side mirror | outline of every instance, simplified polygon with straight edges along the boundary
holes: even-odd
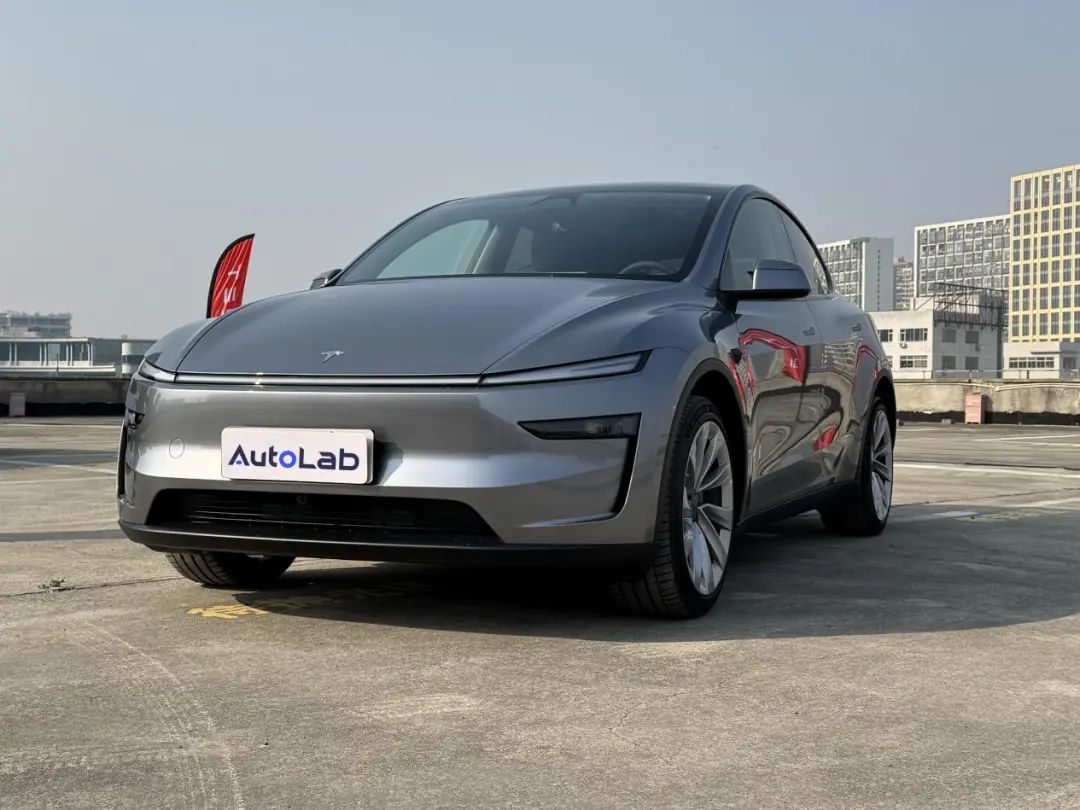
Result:
[[[342,273],[343,269],[339,268],[333,270],[327,271],[315,276],[308,289],[318,289],[332,284]]]
[[[755,264],[751,289],[734,291],[733,294],[740,299],[792,299],[806,297],[811,293],[810,283],[804,270],[797,264],[783,260],[761,259]]]

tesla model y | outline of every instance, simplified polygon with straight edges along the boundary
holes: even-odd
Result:
[[[457,200],[427,208],[393,229],[342,270],[321,274],[308,290],[256,301],[219,317],[178,328],[154,345],[130,385],[118,473],[119,524],[130,538],[165,554],[182,574],[206,585],[260,587],[282,574],[296,556],[438,562],[473,560],[608,567],[617,599],[635,611],[689,618],[709,611],[723,586],[733,537],[760,523],[816,509],[829,530],[861,536],[882,532],[890,512],[896,411],[891,375],[870,317],[838,294],[807,230],[782,202],[757,187],[655,184],[558,188]]]

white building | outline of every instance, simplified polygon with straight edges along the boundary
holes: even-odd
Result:
[[[894,293],[893,242],[891,238],[861,237],[817,245],[831,276],[837,293],[863,309],[874,311],[892,310],[894,306]]]
[[[1009,342],[1005,344],[1004,351],[1005,368],[1003,373],[1004,379],[1080,379],[1080,341],[1060,340],[1056,341],[1041,341]]]
[[[44,337],[48,338],[67,337],[71,335],[71,313],[50,313],[46,314],[9,311],[2,311],[0,315],[0,337]]]
[[[1003,214],[971,219],[916,226],[914,230],[916,296],[932,295],[934,284],[942,282],[1004,290],[1008,289],[1009,257],[1009,214]]]
[[[895,379],[970,378],[992,378],[1000,376],[1001,362],[1002,328],[990,318],[983,319],[974,314],[943,306],[941,299],[926,297],[915,299],[912,310],[870,312]]]
[[[912,308],[915,296],[914,273],[914,263],[901,256],[896,259],[894,263],[894,309],[901,310],[907,310]]]
[[[64,337],[54,338],[26,337],[0,337],[0,376],[55,375],[128,376],[141,361],[143,353],[152,345],[153,341],[130,341],[125,339]]]

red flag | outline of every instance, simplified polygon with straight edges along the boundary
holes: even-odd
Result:
[[[207,303],[207,317],[212,318],[223,314],[241,305],[254,235],[250,234],[236,239],[224,251],[216,264],[212,278]]]

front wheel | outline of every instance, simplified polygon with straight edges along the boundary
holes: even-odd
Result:
[[[220,587],[261,588],[273,584],[287,569],[295,558],[272,556],[266,557],[237,553],[194,551],[168,552],[166,556],[173,567],[187,579],[206,585]]]
[[[639,613],[670,618],[690,618],[704,615],[717,600],[724,580],[736,516],[734,474],[728,441],[720,414],[711,401],[699,396],[689,398],[674,425],[674,437],[661,486],[657,525],[656,554],[652,565],[640,579],[616,584],[612,591],[616,602]]]
[[[886,526],[891,508],[893,484],[893,436],[887,411],[881,399],[875,399],[864,442],[857,481],[850,497],[845,497],[819,509],[819,513],[826,529],[832,532],[856,536],[873,536],[881,533]]]

